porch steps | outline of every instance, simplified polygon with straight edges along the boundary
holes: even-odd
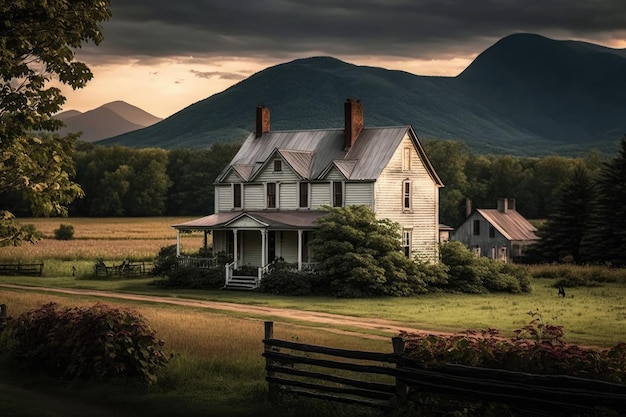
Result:
[[[229,281],[222,289],[235,290],[253,290],[257,288],[257,283],[256,285],[257,277],[251,276],[233,276]]]

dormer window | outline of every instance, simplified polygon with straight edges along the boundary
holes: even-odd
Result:
[[[276,159],[278,160],[274,160],[274,172],[282,172],[282,160]]]

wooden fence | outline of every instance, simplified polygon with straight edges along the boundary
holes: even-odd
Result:
[[[7,276],[42,276],[43,268],[44,264],[42,262],[38,263],[12,263],[0,264],[0,275]]]
[[[581,378],[557,375],[541,375],[450,364],[431,369],[404,354],[404,341],[399,336],[392,339],[393,353],[365,352],[324,347],[273,339],[273,322],[265,322],[264,355],[266,359],[267,380],[271,399],[281,392],[327,400],[383,407],[392,407],[406,403],[408,396],[418,393],[434,393],[501,403],[526,410],[551,411],[556,415],[570,415],[574,413],[590,413],[601,416],[605,410],[610,415],[626,415],[626,385]],[[355,373],[358,377],[337,376],[338,371]],[[381,376],[386,376],[388,380],[380,382]]]

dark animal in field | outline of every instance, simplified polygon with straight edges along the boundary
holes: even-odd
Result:
[[[565,291],[563,286],[559,286],[558,291],[558,296],[566,297],[564,296],[566,296]]]

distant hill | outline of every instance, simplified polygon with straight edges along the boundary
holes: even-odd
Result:
[[[59,113],[54,116],[63,121],[67,125],[58,132],[64,134],[75,132],[83,132],[80,138],[82,141],[92,142],[144,128],[163,120],[123,101],[115,101],[106,104],[95,109],[82,113],[75,110],[70,110]]]
[[[612,154],[626,129],[626,50],[617,50],[578,41],[558,41],[531,34],[515,34],[502,39],[478,56],[471,65],[457,77],[418,76],[404,72],[375,67],[357,66],[329,57],[319,57],[300,59],[265,69],[222,92],[200,101],[149,127],[103,140],[102,144],[122,144],[135,147],[210,147],[213,143],[241,141],[254,129],[256,105],[267,105],[271,110],[271,130],[330,128],[343,126],[343,103],[348,96],[364,101],[365,126],[412,125],[420,138],[462,140],[476,153],[528,155],[560,154],[573,155],[595,148]]]

